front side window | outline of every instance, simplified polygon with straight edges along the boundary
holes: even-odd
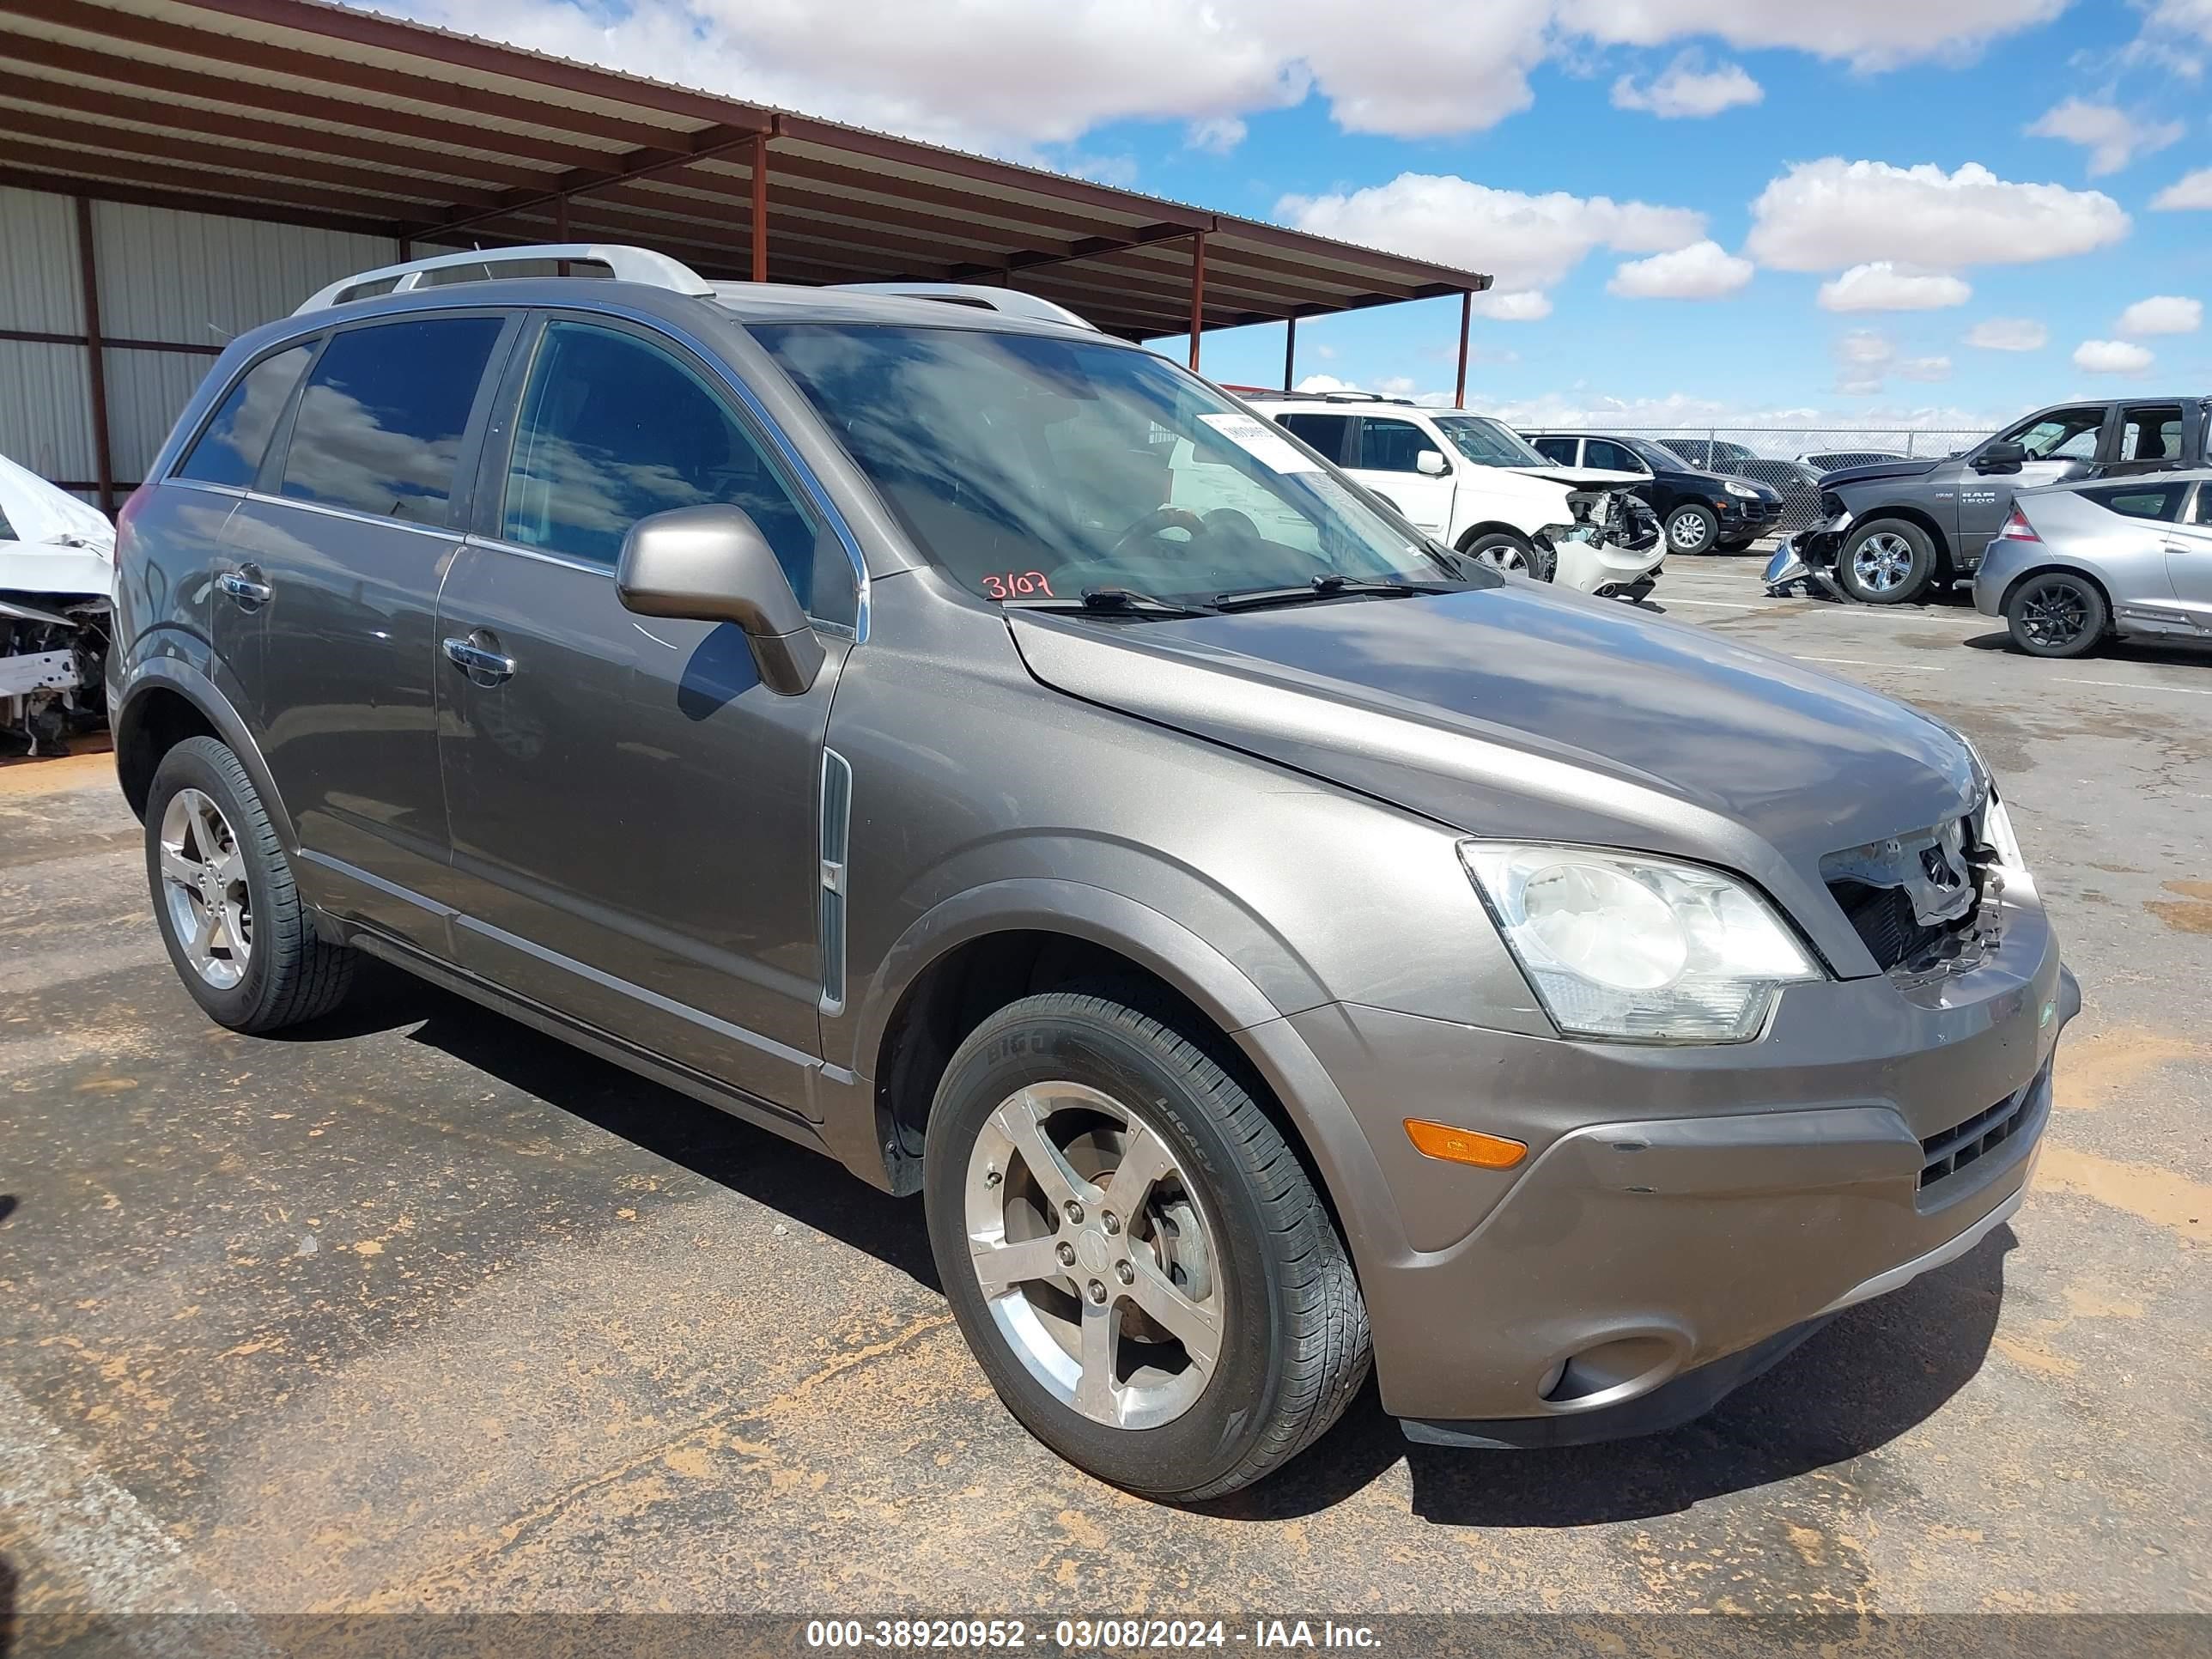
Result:
[[[469,416],[503,321],[495,316],[416,318],[346,330],[331,337],[302,392],[285,459],[281,491],[284,496],[417,524],[445,526]]]
[[[856,587],[842,550],[821,519],[786,482],[722,398],[686,364],[661,347],[627,332],[584,323],[554,320],[544,329],[523,395],[503,495],[502,539],[613,568],[630,526],[653,513],[715,503],[739,507],[750,515],[775,554],[801,603],[816,617],[850,626],[857,609]]]
[[[2106,412],[2102,404],[2060,410],[2032,419],[2002,436],[2021,446],[2030,460],[2060,459],[2093,460]]]
[[[2084,495],[2105,507],[2107,510],[2125,517],[2174,522],[2189,489],[2185,482],[2160,484],[2133,483],[2081,491]]]
[[[1316,577],[1449,583],[1453,572],[1275,428],[1152,353],[1103,342],[988,329],[804,323],[752,325],[751,331],[840,438],[925,556],[970,591],[993,599],[1043,595],[1062,599],[1116,586],[1180,605],[1201,605],[1232,591],[1310,585]]]
[[[2135,406],[2124,410],[2122,445],[2118,459],[2124,461],[2163,462],[2180,459],[2182,410],[2177,403],[2160,405]]]
[[[256,364],[232,387],[176,471],[175,477],[243,489],[253,484],[278,418],[312,353],[311,344],[302,343],[276,353]]]
[[[2201,483],[2197,486],[2191,521],[2197,525],[2212,526],[2212,483]]]
[[[1501,423],[1486,416],[1454,414],[1434,416],[1435,424],[1462,457],[1475,465],[1510,467],[1537,466],[1547,464],[1547,456]]]
[[[1367,417],[1361,425],[1359,466],[1363,469],[1416,474],[1419,470],[1417,459],[1422,452],[1437,450],[1437,445],[1419,427],[1407,421]]]
[[[1280,424],[1329,460],[1342,463],[1352,417],[1346,416],[1304,413],[1287,413],[1276,417]]]

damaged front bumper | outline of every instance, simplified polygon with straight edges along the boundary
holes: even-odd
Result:
[[[1844,541],[1853,519],[1846,512],[1814,528],[1784,537],[1769,562],[1764,577],[1766,591],[1772,597],[1784,597],[1802,584],[1808,594],[1824,593],[1838,599],[1849,598],[1836,580],[1835,571]]]
[[[1633,602],[1648,595],[1656,585],[1666,550],[1658,520],[1646,504],[1628,491],[1571,491],[1568,501],[1574,522],[1547,526],[1535,538],[1553,558],[1553,582],[1599,597],[1618,597]]]

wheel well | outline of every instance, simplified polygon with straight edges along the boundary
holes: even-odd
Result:
[[[2014,594],[2029,580],[2045,574],[2062,573],[2078,578],[2096,591],[2106,605],[2108,624],[2112,616],[2112,605],[2109,590],[2100,579],[2083,568],[2056,562],[2047,562],[2021,572],[2007,584],[1999,608],[2001,615],[2007,611]]]
[[[1525,545],[1533,545],[1532,538],[1528,533],[1510,524],[1494,521],[1478,524],[1467,530],[1455,544],[1457,550],[1463,552],[1468,550],[1474,542],[1485,536],[1493,534],[1509,534]]]
[[[216,727],[198,708],[179,693],[158,686],[144,693],[126,708],[115,734],[116,762],[119,784],[134,813],[143,818],[153,777],[165,755],[178,744],[198,736],[220,737]]]
[[[1143,964],[1103,944],[1040,929],[990,933],[956,946],[927,967],[903,994],[880,1040],[874,1077],[878,1146],[884,1147],[893,1192],[907,1195],[920,1190],[927,1126],[939,1082],[955,1050],[990,1014],[1022,998],[1079,985],[1093,988],[1109,985],[1133,1006],[1171,1025],[1236,1079],[1267,1113],[1297,1156],[1342,1235],[1334,1200],[1304,1137],[1273,1092],[1235,1041],[1187,995]]]

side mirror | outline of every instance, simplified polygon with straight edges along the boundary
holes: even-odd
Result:
[[[2015,442],[1996,441],[1986,445],[1975,458],[1974,465],[1976,471],[1987,474],[2019,472],[2026,462],[2028,455],[2023,447]]]
[[[1445,458],[1437,450],[1425,448],[1417,453],[1416,466],[1419,472],[1428,477],[1442,477],[1449,471]]]
[[[713,505],[672,509],[641,520],[629,529],[621,549],[616,578],[618,596],[625,608],[640,615],[733,623],[745,634],[761,681],[771,692],[793,696],[811,687],[825,654],[777,559],[750,515],[732,506]]]

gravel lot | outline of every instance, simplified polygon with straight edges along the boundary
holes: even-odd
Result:
[[[385,976],[337,1024],[269,1042],[213,1029],[174,983],[149,918],[138,839],[103,756],[0,769],[0,1653],[12,1597],[25,1650],[111,1651],[91,1612],[678,1608],[792,1613],[1972,1612],[2212,1612],[2212,653],[2121,647],[2078,664],[2030,661],[1961,605],[1887,612],[1760,596],[1754,557],[1670,568],[1653,606],[1917,702],[1970,732],[1997,772],[2087,1000],[2062,1051],[2051,1139],[2027,1208],[1968,1259],[1847,1316],[1706,1419],[1665,1437],[1614,1447],[1522,1455],[1410,1451],[1370,1399],[1284,1479],[1198,1512],[1159,1509],[1095,1484],[1030,1443],[994,1401],[951,1325],[930,1267],[919,1205],[881,1197],[830,1164],[441,994]]]

